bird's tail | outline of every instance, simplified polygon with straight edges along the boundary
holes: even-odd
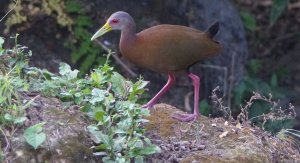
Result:
[[[217,21],[215,22],[211,25],[209,26],[205,32],[210,38],[212,38],[216,35],[219,30],[219,22]]]

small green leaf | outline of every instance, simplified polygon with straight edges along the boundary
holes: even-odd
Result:
[[[46,134],[42,132],[43,128],[43,125],[47,122],[41,122],[43,123],[39,123],[32,126],[26,129],[25,129],[24,133],[23,137],[24,136],[27,143],[31,145],[34,149],[38,149],[36,148],[41,145],[45,140],[46,138]]]
[[[26,120],[28,119],[25,117],[16,117],[18,118],[14,119],[14,124],[21,124]]]
[[[66,2],[66,11],[70,13],[81,13],[82,9],[81,5],[79,4],[78,3],[78,2],[70,0],[69,0],[67,1]]]
[[[150,116],[150,111],[147,109],[141,109],[140,115],[141,114],[143,116]]]
[[[251,32],[255,31],[256,27],[256,20],[254,16],[248,12],[244,11],[243,10],[240,14],[243,22],[245,26],[248,30],[253,31]]]
[[[109,147],[105,144],[101,144],[97,146],[94,148],[97,150],[105,150]]]
[[[0,96],[0,104],[4,103],[6,99],[6,97]]]
[[[94,153],[93,154],[93,155],[98,156],[106,156],[108,154],[105,152],[96,152]]]
[[[161,150],[158,146],[154,145],[149,145],[149,146],[142,148],[140,152],[139,153],[143,155],[148,155],[160,152]]]
[[[103,111],[100,111],[96,112],[94,116],[95,120],[102,122],[103,122],[105,112]]]
[[[87,127],[88,131],[93,135],[93,141],[98,144],[101,142],[101,138],[100,137],[101,131],[98,131],[100,130],[96,127],[98,126],[92,125],[91,125]]]
[[[270,83],[272,87],[277,87],[278,85],[278,78],[276,73],[273,73],[271,79]]]
[[[0,37],[0,48],[2,48],[4,43],[4,38],[2,37]]]
[[[116,94],[120,96],[124,96],[126,92],[126,81],[123,76],[122,77],[119,73],[115,72],[114,72],[111,78],[112,85],[112,89],[114,92]]]
[[[289,0],[273,0],[273,4],[271,9],[270,20],[271,26],[273,26],[281,15],[282,15],[283,12],[287,6],[289,2]]]
[[[99,88],[94,88],[92,91],[92,99],[90,101],[91,104],[95,105],[95,103],[100,102],[102,102],[104,100],[106,91],[105,90],[97,89]]]
[[[135,163],[144,163],[144,157],[140,156],[136,156],[138,157],[135,157]]]
[[[69,65],[65,63],[60,63],[59,72],[61,75],[67,77],[68,81],[69,80],[77,78],[78,73],[79,71],[75,69],[75,70],[72,71],[70,65]]]
[[[205,116],[208,116],[211,112],[210,106],[207,101],[208,100],[203,100],[201,101],[200,102],[200,113]]]
[[[6,112],[4,116],[5,120],[10,121],[14,121],[15,118],[11,115],[7,113]]]

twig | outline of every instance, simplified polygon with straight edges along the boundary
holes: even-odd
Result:
[[[229,85],[228,90],[227,105],[230,109],[231,107],[231,103],[230,99],[231,101],[232,92],[234,81],[234,73],[235,75],[234,71],[235,61],[236,54],[235,52],[232,56],[231,65],[231,69],[230,67],[231,73],[230,71]]]
[[[2,129],[1,127],[0,130],[4,136],[7,144],[5,149],[4,152],[6,152],[9,147],[10,144],[5,133]]]
[[[15,0],[17,1],[13,1],[15,2],[15,6],[6,13],[0,20],[1,23],[2,21],[9,13],[15,9],[18,4],[19,0]]]
[[[222,66],[210,65],[203,64],[199,64],[201,67],[206,68],[210,68],[224,71],[224,83],[223,92],[223,96],[224,98],[227,88],[228,72],[227,67]]]
[[[117,53],[112,52],[114,53],[111,53],[112,56],[118,64],[122,66],[125,70],[126,71],[133,77],[135,77],[138,75],[132,71],[120,58],[115,54]],[[101,46],[102,46],[104,50],[108,52],[109,51],[111,50],[105,45],[103,43],[96,39],[95,42]]]
[[[300,33],[298,30],[297,32],[289,33],[276,38],[274,41],[279,41],[277,42],[281,41],[295,37],[299,36],[300,34]]]

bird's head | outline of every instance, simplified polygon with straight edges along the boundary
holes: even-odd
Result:
[[[130,28],[131,26],[135,26],[134,22],[131,16],[127,13],[122,11],[118,11],[118,12],[113,13],[109,18],[105,24],[92,36],[91,40],[93,40],[99,37],[112,30],[122,30]]]

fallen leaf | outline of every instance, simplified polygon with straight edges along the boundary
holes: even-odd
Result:
[[[226,136],[227,136],[228,132],[229,131],[226,131],[219,135],[219,139],[220,137],[221,139]]]
[[[240,129],[241,131],[242,129],[242,125],[239,123],[237,123],[236,128]]]

